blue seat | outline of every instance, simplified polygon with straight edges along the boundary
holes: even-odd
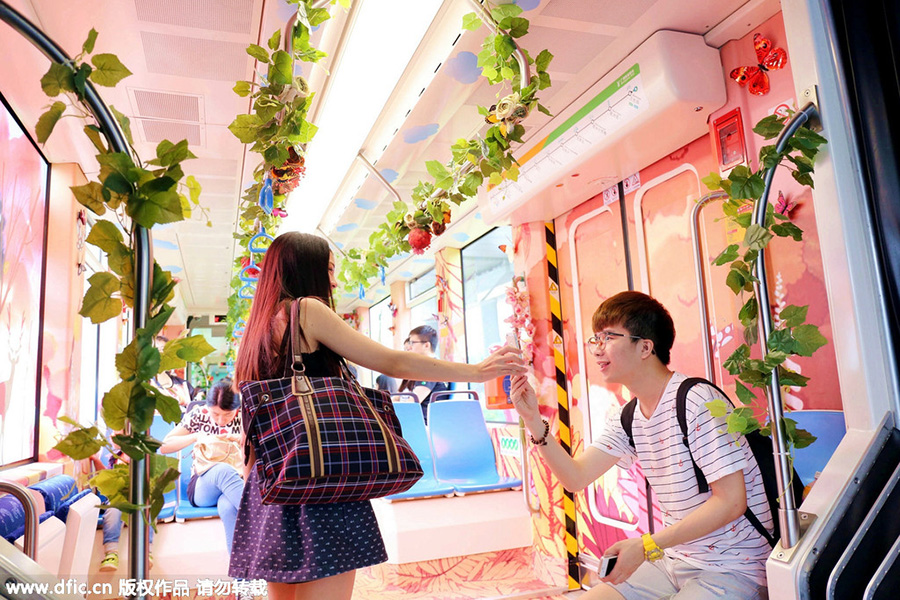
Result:
[[[419,460],[423,470],[423,476],[413,487],[406,491],[385,497],[390,501],[442,496],[452,496],[455,490],[452,485],[439,483],[435,477],[434,464],[423,415],[419,403],[406,402],[394,404],[394,409],[401,424],[403,436],[409,443]]]
[[[164,504],[157,518],[158,522],[166,522],[170,521],[174,518],[177,501],[177,489],[178,483],[176,480],[176,488],[164,494]],[[166,434],[176,426],[166,422],[160,414],[155,414],[150,430],[150,435],[154,438],[161,441],[165,438]],[[178,458],[177,452],[165,455],[173,458]]]
[[[218,517],[218,510],[216,506],[206,507],[197,507],[192,505],[188,497],[188,487],[191,477],[192,464],[193,458],[192,454],[193,443],[179,451],[180,476],[177,484],[178,498],[177,504],[175,510],[175,519],[178,523],[186,520],[213,517]]]
[[[813,444],[805,448],[793,450],[794,467],[805,486],[815,480],[815,473],[822,471],[847,431],[843,412],[830,410],[800,410],[786,413],[785,418],[792,419],[797,422],[797,427],[808,431],[818,438]]]
[[[498,473],[493,445],[486,426],[480,403],[472,400],[441,400],[428,405],[429,438],[433,456],[437,480],[441,483],[452,485],[457,494],[510,489],[522,486],[521,479],[502,477]]]

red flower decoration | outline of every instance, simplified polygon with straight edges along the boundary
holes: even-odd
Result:
[[[415,254],[420,255],[430,246],[432,234],[428,229],[417,229],[419,228],[410,230],[408,240]]]

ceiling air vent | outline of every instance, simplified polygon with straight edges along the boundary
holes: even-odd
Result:
[[[153,73],[231,82],[248,78],[251,57],[245,52],[246,44],[142,31],[141,36],[148,71]]]
[[[253,0],[134,0],[137,17],[140,21],[197,28],[207,30],[247,34],[251,32]]]
[[[137,89],[131,89],[137,116],[163,119],[198,122],[202,122],[202,96]]]
[[[190,146],[200,146],[204,145],[203,135],[202,127],[198,124],[164,120],[140,119],[135,119],[140,123],[143,133],[145,141],[154,143],[158,143],[164,140],[176,142],[186,138]]]

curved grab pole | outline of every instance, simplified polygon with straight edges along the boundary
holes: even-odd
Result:
[[[17,483],[9,481],[0,481],[0,493],[7,493],[15,497],[22,503],[25,513],[23,551],[31,560],[36,560],[36,552],[38,540],[38,518],[36,506],[33,498],[25,487]]]
[[[530,84],[530,66],[527,58],[517,42],[513,39],[513,43],[516,49],[513,54],[518,64],[520,72],[520,88],[525,87]],[[474,6],[479,14],[484,24],[490,29],[493,34],[498,35],[500,31],[495,22],[480,0],[470,0],[470,4]]]
[[[792,494],[785,492],[790,488],[791,466],[783,426],[783,406],[779,373],[777,368],[772,371],[767,389],[769,421],[772,425],[771,430],[772,441],[775,458],[776,476],[779,497],[781,500],[778,517],[780,522],[782,547],[786,549],[793,547],[799,541],[799,517]],[[755,271],[754,291],[759,307],[759,339],[763,356],[767,355],[768,349],[767,340],[773,329],[768,289],[766,279],[765,252],[763,248],[759,253]],[[808,103],[788,121],[776,142],[776,152],[782,152],[795,131],[818,112],[814,103]],[[768,169],[765,175],[763,194],[753,207],[753,223],[764,227],[769,194],[776,167]]]
[[[716,383],[714,376],[712,345],[710,339],[710,326],[708,300],[704,283],[706,278],[706,272],[703,260],[699,227],[699,218],[701,210],[705,205],[714,200],[727,198],[728,194],[722,191],[717,191],[706,195],[699,199],[692,210],[691,219],[691,232],[693,244],[693,251],[698,293],[698,302],[703,333],[702,337],[704,352],[704,358],[707,380]]]
[[[153,259],[152,254],[150,231],[135,223],[132,235],[135,253],[134,264],[134,317],[132,335],[135,336],[138,329],[145,327],[149,310]],[[0,0],[0,18],[28,40],[52,61],[60,64],[71,65],[71,59],[52,39],[4,1]],[[130,153],[130,146],[118,123],[89,80],[85,82],[85,101],[109,143],[111,151]],[[148,519],[144,518],[139,526],[133,523],[129,558],[130,574],[136,580],[145,580],[150,567],[147,560],[148,546]],[[149,486],[149,473],[146,459],[131,461],[131,479],[130,502],[143,506]]]

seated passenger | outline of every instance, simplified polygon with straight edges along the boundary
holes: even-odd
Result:
[[[384,391],[389,394],[394,394],[398,391],[397,387],[398,385],[396,379],[395,379],[383,374],[379,374],[376,378],[375,383],[375,388],[380,391]]]
[[[421,355],[434,357],[436,349],[438,336],[436,331],[431,326],[423,325],[411,330],[408,339],[408,346],[404,341],[404,348]],[[403,380],[399,387],[399,392],[411,391],[418,399],[423,411],[423,415],[427,424],[427,407],[431,400],[433,393],[449,390],[448,385],[444,382],[433,382],[410,380]]]
[[[114,507],[110,507],[103,510],[102,523],[104,556],[100,564],[100,571],[116,571],[119,566],[118,546],[122,528],[122,513],[120,509]],[[126,463],[130,462],[129,456],[120,450],[116,450],[109,457],[107,466],[103,464],[98,458],[91,457],[93,464],[100,469],[107,468],[113,469],[115,464],[120,461]],[[152,546],[154,533],[153,528],[149,527],[149,541]],[[153,563],[152,552],[149,556],[150,568]],[[131,518],[141,518],[138,514]]]
[[[571,457],[549,433],[549,426],[539,413],[536,395],[523,376],[512,377],[511,397],[543,458],[567,490],[580,491],[617,464],[628,467],[637,460],[659,499],[665,527],[655,533],[618,541],[607,548],[605,555],[618,557],[612,572],[586,594],[584,600],[664,598],[766,598],[766,562],[771,550],[768,542],[744,515],[748,506],[771,535],[774,525],[758,464],[745,438],[727,433],[725,418],[713,418],[705,404],[722,396],[711,385],[697,384],[688,389],[686,408],[690,450],[684,445],[676,415],[675,394],[686,377],[667,368],[676,331],[670,314],[657,300],[638,292],[623,292],[604,301],[592,317],[594,335],[587,341],[606,383],[625,386],[638,399],[632,422],[633,446],[622,424],[620,408],[609,415],[604,428],[580,457]],[[699,493],[692,457],[708,482],[710,491]]]
[[[240,399],[233,393],[231,379],[224,379],[213,386],[207,395],[205,405],[197,406],[185,414],[180,424],[167,434],[158,452],[165,454],[178,451],[194,443],[191,479],[188,488],[188,498],[193,506],[217,506],[225,531],[227,548],[230,555],[236,517],[243,489],[242,466]]]

